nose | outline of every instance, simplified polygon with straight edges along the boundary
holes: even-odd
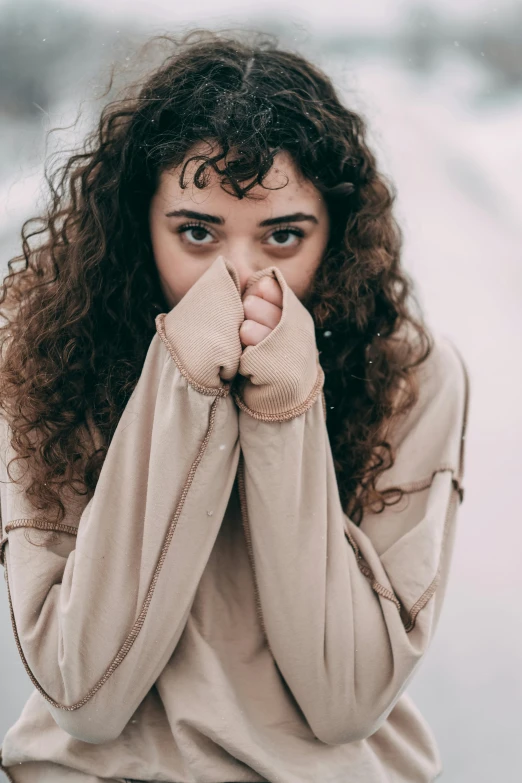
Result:
[[[253,256],[245,252],[240,253],[229,253],[224,256],[235,268],[238,274],[240,285],[240,290],[241,296],[243,296],[250,278],[257,272],[262,269],[266,268],[267,264],[262,258]]]

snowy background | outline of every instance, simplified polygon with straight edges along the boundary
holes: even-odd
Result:
[[[522,586],[522,515],[520,511],[521,458],[517,439],[522,433],[521,381],[522,313],[522,5],[519,1],[459,0],[458,9],[448,0],[417,2],[369,0],[365,3],[302,0],[255,3],[250,0],[198,0],[190,17],[165,0],[98,0],[42,2],[0,2],[0,262],[4,274],[8,259],[19,252],[20,225],[46,197],[41,185],[45,158],[72,143],[97,113],[111,62],[120,62],[123,75],[133,67],[132,52],[145,34],[182,31],[195,26],[260,29],[278,34],[281,43],[314,59],[332,76],[346,102],[366,116],[381,168],[392,178],[398,189],[396,213],[405,231],[404,266],[413,274],[429,325],[452,339],[468,361],[472,385],[466,449],[465,500],[459,511],[458,531],[450,583],[437,634],[409,692],[434,729],[444,761],[443,783],[515,783],[521,780],[522,614],[519,597]],[[3,579],[0,585],[0,739],[16,719],[32,688],[17,653],[11,630]],[[72,124],[82,103],[82,113],[76,128],[46,136],[49,129]]]

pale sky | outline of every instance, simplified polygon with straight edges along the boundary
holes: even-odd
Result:
[[[406,11],[416,5],[431,6],[437,12],[459,21],[479,17],[492,22],[508,8],[516,4],[521,0],[430,0],[366,0],[362,2],[358,0],[195,0],[191,3],[181,3],[174,0],[55,0],[55,5],[66,5],[93,10],[102,17],[120,20],[138,18],[148,27],[160,26],[175,21],[179,23],[196,21],[210,26],[234,24],[262,17],[276,15],[310,26],[310,31],[340,29],[370,29],[383,31],[396,25]],[[30,0],[16,0],[19,7]],[[10,0],[0,0],[1,5]]]

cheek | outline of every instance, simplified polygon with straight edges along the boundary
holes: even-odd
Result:
[[[323,246],[318,244],[313,247],[308,248],[306,253],[299,257],[291,268],[285,268],[284,272],[286,281],[292,289],[298,298],[302,299],[307,292],[309,287],[313,281],[316,272],[321,263],[324,252]]]
[[[151,243],[155,262],[161,274],[168,266],[169,260],[173,254],[173,238],[169,231],[165,230],[163,226],[159,226],[152,220],[150,224],[150,231]]]
[[[172,306],[180,301],[205,270],[204,266],[199,266],[195,260],[186,256],[180,248],[175,236],[169,231],[156,231],[151,226],[151,239],[154,258],[161,282]]]

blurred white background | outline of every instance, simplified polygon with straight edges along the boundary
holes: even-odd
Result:
[[[520,402],[522,329],[522,3],[518,0],[458,0],[394,1],[390,0],[295,2],[280,0],[194,0],[190,13],[168,0],[82,0],[0,2],[0,262],[5,273],[8,259],[19,252],[19,234],[23,220],[36,214],[45,194],[42,188],[44,161],[49,153],[75,141],[99,110],[95,98],[103,92],[111,62],[132,69],[132,53],[144,37],[163,32],[179,33],[196,26],[218,29],[257,29],[277,34],[282,45],[307,55],[331,75],[347,103],[366,117],[380,165],[398,187],[396,214],[405,232],[404,265],[413,274],[429,325],[452,339],[467,360],[472,384],[466,450],[465,500],[460,509],[452,574],[438,631],[409,692],[435,731],[444,762],[443,783],[519,783],[522,769],[522,612],[520,608],[522,533],[520,498],[522,411]],[[32,688],[17,653],[11,629],[3,579],[0,585],[0,740],[16,719]],[[46,141],[48,129],[73,123],[82,102],[82,116],[75,130],[58,132]]]

